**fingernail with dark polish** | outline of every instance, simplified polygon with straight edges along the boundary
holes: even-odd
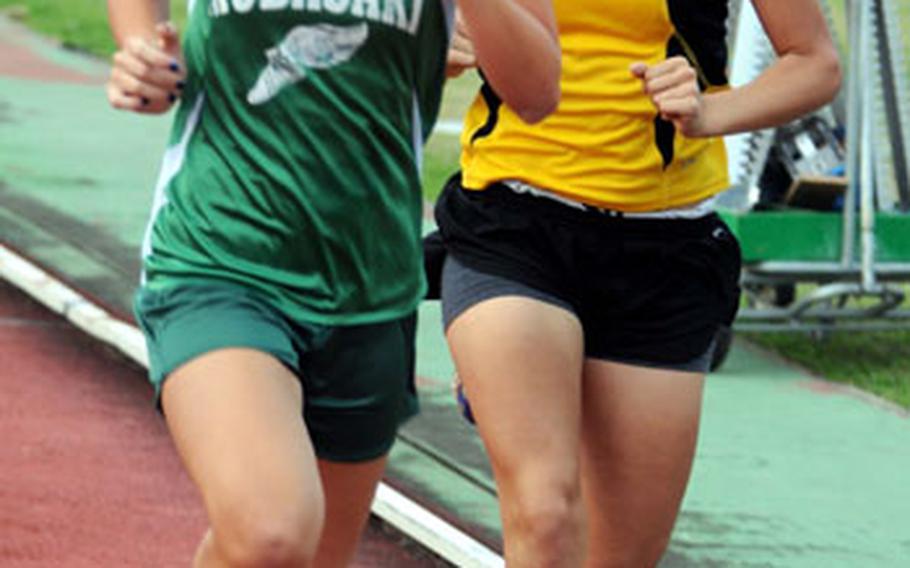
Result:
[[[150,99],[146,98],[147,97],[142,97],[141,100],[142,105],[144,106],[148,106],[150,103]]]
[[[168,98],[168,99],[170,103],[174,103],[177,99],[177,95],[176,95],[173,93],[169,93]]]
[[[180,65],[176,61],[172,61],[169,66],[169,67],[171,71],[176,73],[180,71]]]
[[[176,88],[179,90],[183,90],[184,89],[186,85],[185,81],[178,81],[176,84]]]

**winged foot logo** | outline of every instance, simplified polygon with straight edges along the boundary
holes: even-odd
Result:
[[[272,99],[283,89],[304,79],[309,69],[325,69],[333,67],[350,60],[365,43],[369,35],[369,26],[365,23],[349,26],[339,26],[324,24],[305,26],[298,26],[292,29],[279,44],[266,51],[267,63],[247,97],[247,101],[253,105],[261,105]]]

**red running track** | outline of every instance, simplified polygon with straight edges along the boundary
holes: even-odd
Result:
[[[144,371],[83,334],[9,286],[0,281],[0,567],[13,568],[63,566],[67,568],[134,567],[189,567],[194,547],[207,525],[197,494],[181,468],[161,418],[153,410]],[[374,519],[363,541],[354,567],[399,568],[443,566],[442,562],[417,551]]]

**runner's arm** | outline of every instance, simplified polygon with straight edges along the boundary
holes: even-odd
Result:
[[[827,103],[837,94],[842,78],[838,54],[829,34],[825,19],[817,0],[752,0],[778,55],[778,60],[752,82],[738,88],[706,94],[698,92],[695,72],[684,58],[676,57],[651,67],[638,63],[632,66],[632,73],[642,80],[646,91],[663,117],[674,122],[683,134],[691,137],[716,136],[770,127],[786,123]]]
[[[108,16],[111,29],[118,46],[123,47],[128,39],[135,37],[144,38],[152,41],[156,39],[155,28],[158,23],[166,22],[170,16],[169,0],[108,0]]]
[[[456,10],[455,19],[452,34],[452,38],[447,56],[446,71],[446,76],[450,78],[459,77],[465,70],[476,68],[477,66],[476,54],[474,48],[473,43],[467,30],[460,10]]]
[[[835,97],[841,85],[842,75],[837,51],[830,36],[825,19],[817,0],[753,0],[754,5],[778,55],[779,59],[753,82],[738,89],[710,96],[705,118],[708,130],[720,134],[760,129],[788,122],[829,102]]]
[[[460,10],[475,51],[478,65],[483,71],[486,79],[503,101],[525,121],[531,123],[538,122],[556,109],[560,96],[561,56],[554,12],[551,0],[457,0]]]
[[[111,29],[120,49],[113,56],[111,75],[107,87],[107,93],[110,104],[118,109],[150,114],[159,114],[168,110],[178,99],[186,78],[177,30],[167,20],[169,13],[169,4],[167,0],[108,0],[108,12]]]

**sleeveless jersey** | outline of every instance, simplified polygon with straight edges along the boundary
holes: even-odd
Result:
[[[422,201],[419,176],[422,143],[435,121],[440,101],[453,0],[195,0],[184,39],[184,52],[189,76],[159,181],[145,245],[145,285],[165,288],[179,279],[222,278],[254,287],[290,316],[325,325],[347,325],[392,320],[413,311],[424,294],[421,253]]]
[[[537,125],[528,126],[503,105],[489,85],[484,85],[467,114],[462,140],[463,185],[478,190],[497,180],[518,180],[584,203],[627,212],[655,211],[696,203],[728,187],[726,155],[722,139],[687,139],[676,132],[672,124],[659,119],[650,99],[643,93],[641,82],[630,74],[629,66],[639,60],[652,65],[678,54],[687,57],[697,69],[702,90],[725,88],[727,59],[726,36],[727,0],[644,0],[606,2],[602,0],[554,0],[563,53],[562,98],[556,113]]]

